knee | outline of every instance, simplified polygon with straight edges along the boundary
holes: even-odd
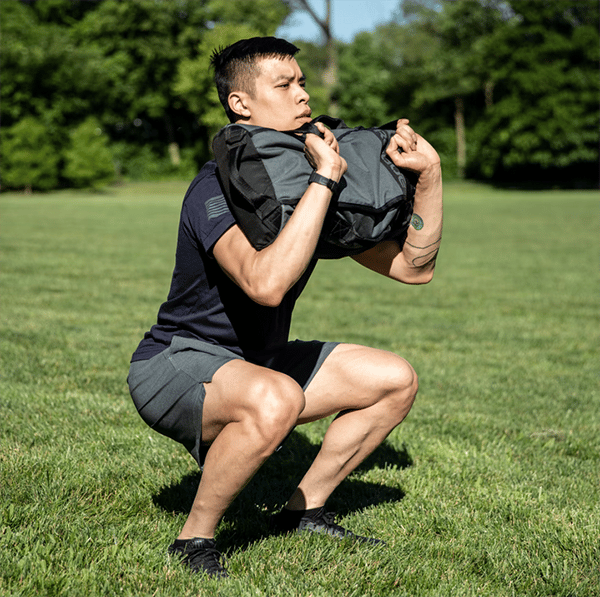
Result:
[[[267,445],[274,444],[275,449],[296,424],[305,404],[305,399],[303,390],[296,382],[287,376],[274,372],[270,372],[254,382],[248,390],[248,417],[257,434]]]
[[[402,419],[407,414],[415,400],[418,391],[419,383],[417,374],[413,367],[404,359],[398,357],[397,360],[390,369],[386,381],[386,393],[388,398],[392,403],[393,409],[399,413]]]

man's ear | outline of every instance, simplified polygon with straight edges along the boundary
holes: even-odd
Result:
[[[246,92],[240,91],[236,91],[230,93],[228,97],[229,106],[232,111],[243,119],[249,119],[251,116],[251,112],[249,108],[249,101],[248,103],[249,96]]]

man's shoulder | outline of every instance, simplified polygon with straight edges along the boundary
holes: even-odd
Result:
[[[229,213],[229,209],[221,186],[217,174],[216,161],[209,161],[203,167],[190,185],[183,201],[184,210],[191,210],[195,211],[199,209],[211,220]]]
[[[213,159],[204,165],[190,184],[184,198],[184,202],[188,197],[193,196],[199,198],[209,198],[214,195],[215,191],[218,194],[222,194],[222,192],[216,172],[216,162]]]
[[[216,161],[209,161],[202,168],[190,185],[183,202],[181,221],[182,229],[199,240],[206,250],[210,251],[221,235],[235,223],[226,200],[217,175]]]

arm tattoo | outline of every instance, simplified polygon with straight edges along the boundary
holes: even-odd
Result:
[[[420,230],[423,228],[424,224],[423,219],[417,214],[413,214],[411,220],[410,224],[412,225],[415,230]]]
[[[417,246],[412,244],[407,241],[405,241],[408,245],[416,249],[426,249],[435,245],[441,241],[442,237],[440,236],[437,240],[430,244],[423,247]]]
[[[422,268],[434,264],[436,261],[439,250],[437,247],[436,249],[423,255],[418,256],[413,259],[411,263],[415,267]]]
[[[411,262],[414,267],[425,267],[435,263],[439,250],[439,245],[437,247],[423,254],[417,256],[413,258]],[[432,247],[439,244],[442,238],[441,235],[437,240],[430,244],[422,247],[414,245],[405,240],[406,244],[415,249],[422,250],[430,249]]]

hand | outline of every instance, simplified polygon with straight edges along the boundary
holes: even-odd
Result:
[[[408,124],[408,119],[401,119],[397,121],[396,132],[390,141],[386,149],[386,153],[396,166],[415,172],[419,174],[431,167],[439,166],[440,162],[439,156],[433,147],[422,137],[413,131],[413,130]]]
[[[347,163],[345,159],[339,155],[339,146],[336,138],[330,130],[325,127],[322,123],[316,123],[317,128],[323,133],[324,139],[317,135],[309,133],[306,137],[305,148],[305,153],[308,160],[315,170],[321,175],[334,180],[338,182],[347,170]]]

